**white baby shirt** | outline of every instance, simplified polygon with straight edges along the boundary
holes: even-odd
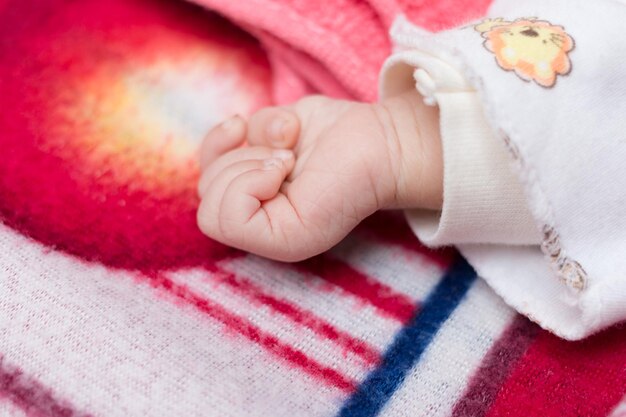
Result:
[[[395,22],[391,34],[397,49],[382,68],[380,98],[392,96],[413,87],[418,89],[428,104],[439,105],[444,163],[444,202],[441,212],[413,211],[407,213],[410,225],[421,240],[430,247],[453,244],[506,302],[545,328],[566,339],[578,339],[626,319],[626,4],[620,0],[531,0],[527,1],[495,0],[486,18],[455,29],[434,34],[416,27],[401,17]]]

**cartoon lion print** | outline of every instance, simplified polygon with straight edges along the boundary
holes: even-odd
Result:
[[[574,40],[565,31],[563,27],[554,25],[547,21],[537,20],[533,18],[524,18],[513,21],[506,21],[502,18],[486,19],[474,27],[476,31],[480,32],[485,40],[483,44],[487,50],[493,53],[499,66],[508,71],[513,71],[522,79],[528,81],[534,81],[541,86],[548,88],[553,87],[556,82],[557,75],[567,75],[571,70],[571,64],[568,54],[574,47]]]

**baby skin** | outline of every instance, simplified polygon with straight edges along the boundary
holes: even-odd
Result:
[[[443,194],[443,167],[438,112],[437,108],[426,106],[415,90],[375,104],[368,104],[317,96],[306,97],[289,106],[264,108],[245,120],[237,115],[213,128],[206,136],[200,150],[201,175],[197,189],[201,200],[197,215],[199,227],[206,235],[225,244],[272,259],[291,262],[306,259],[334,246],[365,218],[378,210],[409,208],[441,209]]]

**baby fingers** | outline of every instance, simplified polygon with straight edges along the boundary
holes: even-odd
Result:
[[[201,169],[204,169],[211,164],[218,158],[225,153],[237,148],[244,143],[247,127],[245,120],[239,116],[233,116],[210,130],[204,138],[200,148],[199,156]]]
[[[234,162],[209,180],[202,194],[202,198],[197,217],[200,229],[206,234],[224,243],[241,248],[247,248],[247,236],[256,236],[266,232],[267,223],[251,221],[262,208],[262,203],[276,197],[285,178],[293,168],[294,162],[293,152],[283,150],[271,152],[269,157],[262,159],[252,159]]]
[[[260,110],[251,116],[248,122],[248,143],[252,146],[262,145],[277,148],[293,148],[297,143],[300,131],[300,122],[298,116],[288,107],[269,107]]]
[[[286,160],[293,159],[293,153],[288,150],[275,150],[271,148],[262,146],[255,146],[253,147],[239,148],[226,153],[217,159],[202,172],[198,185],[198,195],[202,198],[207,188],[215,179],[220,174],[229,167],[237,162],[252,160],[263,160],[273,158],[282,158]]]

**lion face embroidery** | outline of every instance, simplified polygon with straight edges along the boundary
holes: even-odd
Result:
[[[499,66],[508,71],[514,71],[517,76],[526,81],[534,81],[541,86],[548,88],[553,87],[556,82],[557,75],[567,75],[571,70],[571,64],[568,54],[574,47],[574,40],[565,31],[563,27],[551,24],[550,22],[528,18],[519,19],[512,22],[498,18],[484,20],[473,28],[480,33],[485,40],[483,44],[487,50],[493,53]]]

